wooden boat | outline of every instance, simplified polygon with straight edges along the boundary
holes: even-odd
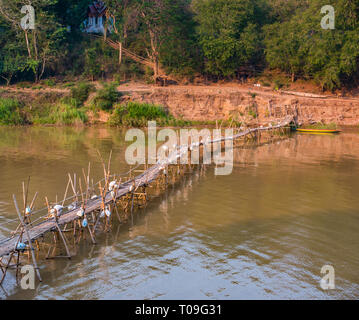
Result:
[[[297,132],[312,133],[322,133],[326,134],[330,133],[334,134],[342,132],[340,130],[332,129],[309,129],[301,128],[297,128],[296,130]]]

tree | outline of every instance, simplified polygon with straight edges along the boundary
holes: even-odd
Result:
[[[85,55],[85,74],[91,77],[94,82],[95,77],[100,75],[101,70],[96,48],[91,48],[86,50]]]
[[[342,86],[343,82],[353,79],[358,69],[359,64],[359,25],[358,21],[359,5],[358,1],[337,0],[332,3],[334,7],[338,9],[336,13],[336,21],[334,30],[327,29],[322,29],[321,24],[322,15],[321,10],[322,6],[328,4],[323,0],[312,0],[306,10],[297,10],[294,16],[288,21],[284,23],[276,23],[265,28],[266,59],[271,68],[278,68],[283,71],[290,72],[292,76],[293,81],[298,73],[306,78],[313,78],[321,86],[322,90],[326,89],[333,90]]]
[[[72,34],[77,31],[79,31],[83,23],[86,18],[86,14],[88,6],[91,0],[58,0],[50,7],[51,11],[56,18],[57,22],[66,27],[69,26]]]
[[[24,63],[23,63],[25,55],[20,46],[18,46],[16,42],[10,41],[8,40],[14,38],[15,36],[14,32],[9,28],[7,23],[0,18],[0,72],[0,78],[6,82],[6,85],[9,85],[14,75],[24,67]]]
[[[106,3],[107,9],[106,13],[105,30],[104,38],[106,41],[107,35],[107,31],[109,26],[111,27],[115,35],[115,39],[118,44],[119,56],[119,64],[123,63],[122,62],[123,54],[123,48],[126,43],[131,28],[137,24],[138,12],[138,5],[137,1],[129,0],[107,0]]]
[[[140,36],[144,41],[146,54],[154,64],[154,77],[156,78],[163,71],[160,66],[161,62],[174,64],[177,59],[173,59],[173,55],[179,56],[183,59],[187,58],[186,63],[187,68],[193,68],[193,62],[195,53],[191,50],[195,49],[194,38],[189,34],[194,31],[194,23],[192,15],[190,11],[190,2],[185,0],[139,0],[140,26]],[[172,69],[175,67],[172,64]]]
[[[42,78],[46,67],[57,59],[63,56],[66,52],[65,48],[66,44],[65,40],[66,28],[59,23],[54,15],[51,11],[52,6],[56,4],[58,0],[0,0],[0,14],[4,20],[9,22],[16,36],[8,41],[13,41],[27,50],[27,57],[24,63],[23,71],[32,71],[36,82]],[[36,20],[35,29],[23,29],[21,25],[21,20],[24,14],[19,10],[26,5],[31,5],[35,8]]]
[[[206,71],[214,75],[219,76],[230,77],[235,76],[241,66],[252,63],[257,62],[261,51],[261,43],[260,32],[262,24],[266,21],[265,6],[263,2],[255,0],[193,0],[193,6],[198,24],[199,41],[206,59]]]
[[[188,31],[193,30],[193,25],[192,14],[189,10],[189,0],[124,0],[120,1],[112,0],[107,0],[106,4],[108,8],[106,21],[112,25],[115,34],[108,37],[115,40],[117,44],[111,40],[107,39],[108,35],[104,34],[104,40],[112,47],[119,50],[119,60],[121,64],[123,54],[135,61],[152,68],[155,80],[159,75],[164,73],[161,63],[173,64],[169,69],[175,70],[174,64],[178,65],[178,56],[186,56],[184,49],[189,49],[189,43],[193,44],[193,31],[192,38]],[[192,64],[189,61],[194,54],[188,54],[187,67]]]
[[[305,54],[302,49],[303,34],[301,32],[300,28],[295,24],[287,22],[281,23],[277,23],[265,27],[265,48],[266,58],[270,68],[277,68],[291,75],[292,82],[294,82],[298,74],[302,73],[303,69]]]
[[[280,23],[288,21],[296,14],[297,10],[304,10],[308,8],[309,4],[309,0],[268,0],[268,3],[270,7],[270,12],[269,14],[273,23],[277,22]]]
[[[4,49],[3,47],[3,53],[0,62],[0,78],[4,79],[6,81],[6,85],[9,86],[15,74],[20,71],[24,69],[24,62],[23,58],[16,49],[17,48],[12,48]]]

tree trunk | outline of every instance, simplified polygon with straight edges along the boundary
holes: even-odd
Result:
[[[34,29],[33,36],[33,40],[35,55],[35,59],[38,60],[38,56],[37,41],[36,32]]]
[[[28,35],[27,31],[25,29],[25,37],[27,48],[28,54],[30,59],[32,58],[31,53],[29,42]]]
[[[46,63],[46,59],[44,59],[42,65],[42,67],[41,72],[39,76],[39,80],[41,80],[45,70]]]
[[[159,75],[158,68],[158,61],[159,60],[155,59],[154,71],[154,75],[155,79],[157,79]]]
[[[123,57],[122,50],[122,42],[117,43],[119,44],[119,65],[123,64],[122,63],[122,55]]]
[[[154,76],[155,82],[159,76],[159,61],[157,53],[154,53],[153,58],[154,56],[153,61],[153,66]]]
[[[6,81],[6,86],[9,86],[13,76],[13,74],[10,74],[8,78],[5,77],[0,75],[0,77]]]

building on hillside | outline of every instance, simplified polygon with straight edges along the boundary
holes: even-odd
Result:
[[[87,18],[84,22],[84,26],[83,31],[89,33],[95,33],[104,34],[105,30],[105,25],[107,8],[104,2],[102,1],[95,1],[88,7],[87,12]],[[111,24],[109,24],[108,28],[108,32],[111,32]]]

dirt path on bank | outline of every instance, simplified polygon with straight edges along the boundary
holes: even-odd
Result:
[[[36,94],[37,93],[49,93],[47,92],[54,93],[69,93],[70,91],[70,89],[52,88],[44,88],[40,89],[26,88],[6,87],[0,87],[0,89],[2,89],[9,92],[22,93]]]

